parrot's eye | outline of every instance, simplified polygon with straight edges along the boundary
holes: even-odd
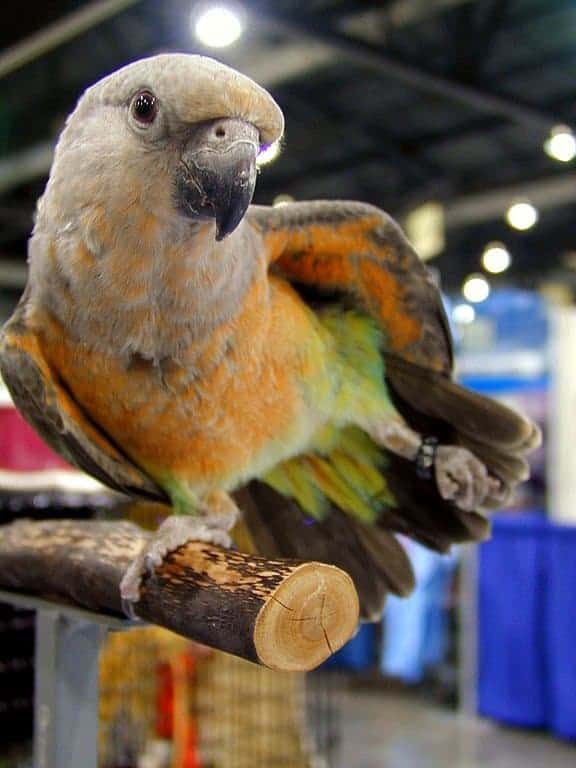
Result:
[[[158,105],[156,97],[149,91],[142,91],[134,97],[131,108],[134,117],[140,124],[148,125],[154,122],[158,111]]]

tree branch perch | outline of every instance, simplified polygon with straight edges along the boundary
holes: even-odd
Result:
[[[155,574],[145,580],[140,601],[134,609],[138,617],[210,646],[275,669],[305,671],[315,668],[345,643],[354,633],[358,619],[358,597],[351,578],[340,569],[322,563],[266,559],[197,542],[190,542],[166,558]],[[97,612],[122,614],[119,586],[124,571],[152,534],[129,522],[55,520],[36,522],[25,520],[0,527],[0,586],[74,604]]]

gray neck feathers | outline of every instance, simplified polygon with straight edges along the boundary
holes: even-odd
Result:
[[[266,266],[258,253],[256,233],[243,223],[225,242],[215,243],[213,225],[205,225],[192,232],[189,222],[184,222],[147,242],[130,236],[130,228],[126,227],[112,248],[103,244],[92,231],[80,232],[79,227],[63,223],[60,227],[37,228],[30,242],[30,283],[32,304],[50,312],[82,343],[128,359],[135,355],[154,362],[170,359],[183,363],[191,345],[209,343],[214,330],[230,322],[242,309],[245,295],[256,279],[265,282]]]

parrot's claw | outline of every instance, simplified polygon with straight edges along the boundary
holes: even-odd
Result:
[[[498,494],[501,484],[498,478],[489,475],[485,465],[481,462],[467,449],[457,446],[448,446],[437,447],[435,462],[435,474],[437,486],[440,494],[445,500],[453,501],[459,508],[465,511],[478,511],[488,499]]]
[[[134,608],[135,601],[130,600],[123,598],[121,600],[122,610],[126,617],[131,621],[136,622],[140,621],[139,617],[136,614]]]
[[[120,591],[123,610],[130,619],[135,619],[134,605],[139,602],[141,586],[145,576],[154,576],[155,569],[160,566],[168,555],[190,541],[201,541],[228,548],[233,544],[228,532],[236,522],[237,514],[231,514],[228,509],[229,514],[208,516],[174,515],[165,520],[148,543],[127,569],[120,584]]]

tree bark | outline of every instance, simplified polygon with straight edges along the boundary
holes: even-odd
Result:
[[[196,641],[275,669],[305,671],[315,668],[345,643],[354,633],[358,619],[358,597],[351,579],[343,570],[320,563],[267,559],[198,542],[190,542],[168,556],[152,576],[146,577],[135,613],[139,618],[165,627]],[[101,613],[122,614],[119,586],[124,571],[148,541],[150,533],[129,522],[57,520],[35,522],[24,520],[0,527],[0,586],[54,600],[68,602]]]

